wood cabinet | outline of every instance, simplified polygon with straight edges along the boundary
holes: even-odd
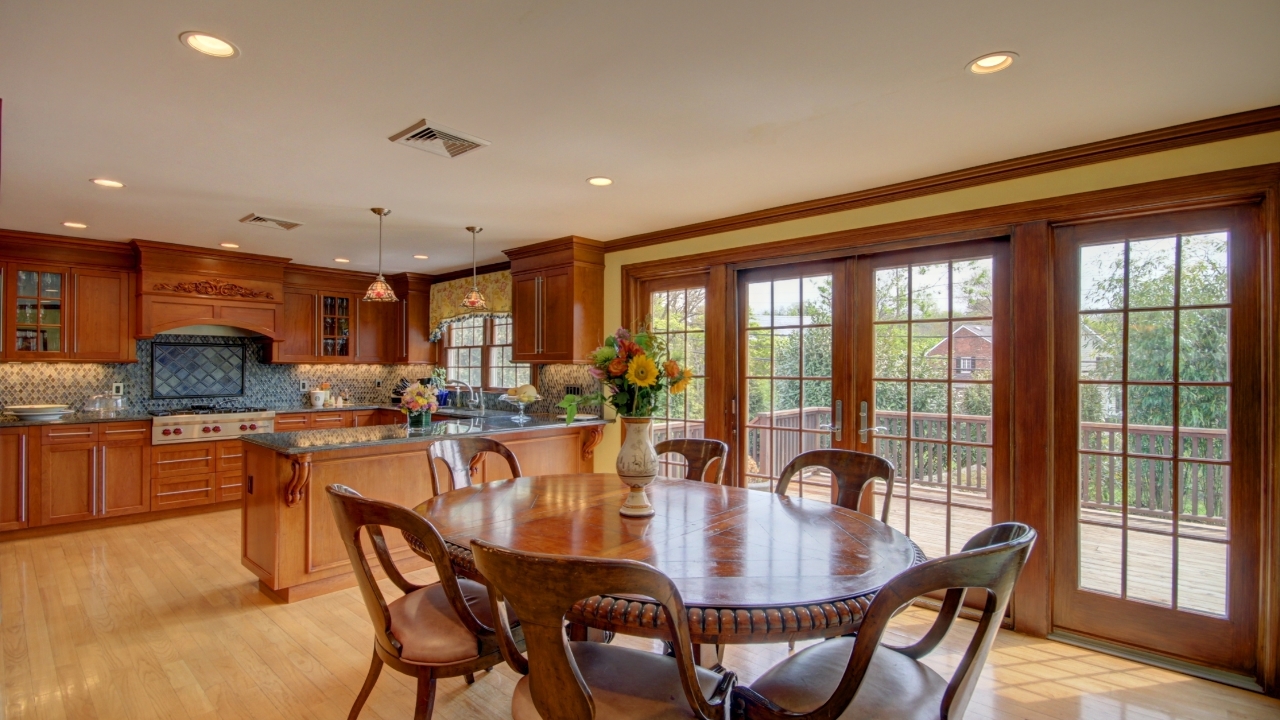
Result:
[[[151,511],[213,503],[216,497],[216,447],[218,442],[206,441],[153,447],[151,474],[152,491],[151,500]]]
[[[273,430],[277,432],[288,432],[309,429],[311,426],[311,417],[312,413],[292,413],[290,414],[277,414],[274,419],[273,424]]]
[[[28,502],[30,490],[30,456],[29,427],[0,428],[0,532],[29,527]]]
[[[54,524],[143,512],[150,510],[150,422],[130,422],[75,425],[41,426],[41,460],[40,465],[42,524]]]
[[[380,424],[380,410],[376,409],[371,409],[367,410],[358,410],[352,412],[353,421],[352,426],[357,427],[375,426]]]
[[[136,361],[133,296],[136,274],[125,271],[86,269],[19,262],[0,263],[0,287],[4,310],[0,325],[3,335],[3,356],[11,360],[126,362]]]
[[[315,362],[319,356],[319,294],[313,291],[287,289],[284,294],[282,329],[283,335],[282,340],[275,344],[273,361],[282,363]]]
[[[309,427],[313,429],[344,428],[353,426],[353,416],[351,411],[341,411],[337,410],[331,411],[319,411],[311,414],[310,423]]]
[[[239,440],[227,440],[215,442],[215,502],[220,502],[240,499],[243,494],[243,443]]]
[[[397,362],[401,354],[401,318],[405,303],[369,302],[358,301],[355,308],[356,322],[355,361],[362,363],[388,363]]]
[[[101,456],[99,486],[100,502],[98,515],[105,517],[124,515],[149,511],[151,502],[150,473],[150,422],[137,423],[115,423],[99,425],[98,451]]]
[[[545,363],[585,362],[587,354],[603,340],[603,243],[571,235],[570,237],[506,251],[512,262],[513,339],[512,358],[514,362]]]
[[[136,360],[136,342],[134,338],[133,317],[134,274],[125,272],[102,270],[73,269],[71,274],[72,304],[70,313],[71,329],[71,355],[73,359],[109,362],[131,362]]]
[[[398,347],[393,362],[405,364],[438,364],[440,343],[428,341],[433,329],[430,324],[430,292],[433,281],[430,276],[413,273],[401,273],[387,278],[400,300],[397,306]]]
[[[61,360],[70,358],[67,317],[70,311],[70,268],[29,263],[9,262],[5,274],[5,336],[4,345],[7,357],[14,360]]]

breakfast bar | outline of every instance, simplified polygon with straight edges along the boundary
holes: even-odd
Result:
[[[332,484],[344,484],[365,496],[412,507],[434,496],[427,448],[448,437],[496,437],[515,454],[525,475],[592,472],[594,449],[601,439],[605,422],[593,419],[577,421],[570,425],[552,415],[532,415],[525,424],[514,422],[510,414],[493,414],[482,417],[454,418],[439,416],[426,429],[392,425],[270,433],[244,437],[245,489],[242,519],[242,564],[258,576],[261,592],[286,603],[353,586],[356,582],[323,489]],[[389,533],[386,538],[394,558],[407,570],[427,565],[400,537]],[[511,477],[504,462],[480,459],[470,467],[474,483]]]

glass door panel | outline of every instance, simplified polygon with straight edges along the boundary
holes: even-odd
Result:
[[[648,292],[648,328],[665,343],[670,358],[691,369],[693,377],[682,394],[667,394],[655,410],[653,436],[654,443],[681,438],[705,438],[706,420],[706,318],[707,312],[705,276],[696,276],[674,286]],[[684,477],[688,468],[682,457],[671,453],[660,457],[659,474],[670,477]]]
[[[49,272],[27,269],[18,269],[15,274],[15,348],[18,352],[45,354],[63,354],[65,350],[63,336],[63,319],[65,274],[60,272]]]
[[[350,339],[351,333],[351,309],[352,299],[346,296],[321,295],[322,315],[321,354],[326,357],[345,358],[351,355]]]

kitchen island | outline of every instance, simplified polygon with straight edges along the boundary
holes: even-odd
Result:
[[[412,507],[433,496],[427,448],[433,443],[451,437],[492,437],[508,446],[517,457],[524,475],[593,472],[594,449],[602,437],[604,421],[591,419],[568,424],[552,415],[533,415],[527,424],[516,424],[507,413],[474,418],[438,417],[429,428],[411,429],[399,424],[263,434],[244,437],[245,488],[242,518],[242,564],[259,577],[259,590],[280,601],[290,602],[354,586],[355,580],[324,489],[331,484],[343,484],[368,497]],[[474,483],[510,477],[503,459],[488,454],[471,467]],[[385,534],[395,560],[406,571],[426,566],[397,533]]]

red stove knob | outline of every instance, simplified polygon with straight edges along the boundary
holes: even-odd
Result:
[[[181,428],[176,428],[172,431],[174,435],[181,435],[183,431],[182,430]]]
[[[254,430],[258,429],[258,426],[255,424],[250,424],[249,427],[250,430]]]
[[[208,433],[211,431],[211,427],[205,426],[201,429],[203,433]]]
[[[249,429],[247,425],[243,424],[241,424],[239,428],[242,432]]]
[[[213,428],[213,432],[218,434],[221,430],[220,426],[214,426]]]
[[[174,432],[169,429],[165,429],[162,431],[162,435],[166,436],[170,436]]]

